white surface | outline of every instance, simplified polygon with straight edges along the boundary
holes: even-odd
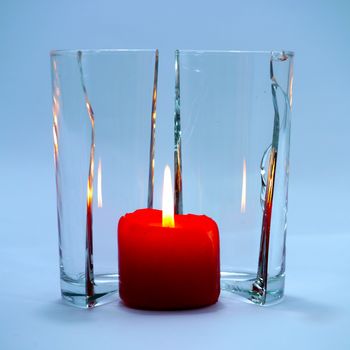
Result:
[[[2,305],[0,316],[0,350],[19,349],[132,349],[256,349],[260,345],[262,349],[350,349],[350,337],[348,332],[350,321],[350,304],[348,300],[349,283],[349,253],[350,239],[349,235],[293,236],[288,238],[286,297],[282,303],[272,307],[264,308],[242,302],[235,297],[223,295],[215,306],[194,311],[176,312],[150,312],[127,309],[119,301],[91,310],[81,310],[63,304],[60,299],[55,236],[49,235],[50,245],[46,244],[41,245],[34,241],[24,244],[13,236],[9,237],[0,248],[1,262],[7,261],[6,265],[2,265],[2,282],[0,288],[0,298]]]

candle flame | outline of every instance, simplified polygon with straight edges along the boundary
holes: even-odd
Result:
[[[164,172],[163,190],[162,199],[162,226],[165,227],[173,227],[175,226],[174,219],[174,202],[172,190],[171,177],[170,166],[166,165]]]
[[[102,208],[103,204],[102,195],[102,168],[101,159],[99,159],[98,167],[97,182],[97,190],[98,208]]]
[[[242,186],[241,203],[241,213],[245,213],[246,209],[246,160],[244,157],[243,162],[242,180]]]

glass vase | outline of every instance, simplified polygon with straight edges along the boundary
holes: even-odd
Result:
[[[212,51],[177,51],[175,57],[175,155],[174,159],[175,183],[175,209],[177,213],[192,213],[208,215],[218,222],[221,244],[221,286],[223,291],[237,293],[252,302],[263,305],[276,302],[284,296],[288,188],[291,109],[292,105],[293,53],[285,51],[260,52]]]
[[[51,56],[53,103],[53,121],[54,155],[56,176],[61,290],[63,299],[73,305],[84,308],[91,307],[116,299],[118,284],[117,227],[118,219],[127,212],[132,212],[137,208],[153,207],[154,166],[154,152],[158,65],[158,50],[68,50],[66,51],[52,51]]]

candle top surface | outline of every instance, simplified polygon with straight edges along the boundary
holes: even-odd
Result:
[[[142,227],[147,226],[157,228],[161,228],[162,230],[177,231],[178,229],[185,230],[193,228],[204,229],[212,228],[218,230],[217,225],[215,221],[209,217],[205,215],[201,215],[189,214],[179,215],[175,214],[175,227],[162,227],[162,211],[155,209],[138,209],[132,213],[128,213],[123,216],[120,220],[124,219],[128,221],[129,225],[136,227]]]

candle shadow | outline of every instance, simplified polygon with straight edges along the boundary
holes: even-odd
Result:
[[[204,307],[191,309],[179,310],[147,310],[131,308],[127,306],[120,300],[117,306],[122,310],[129,313],[142,315],[149,316],[158,316],[181,315],[185,315],[189,314],[193,315],[200,314],[206,314],[215,313],[225,308],[224,302],[219,301],[212,305]]]
[[[194,309],[169,311],[158,311],[135,309],[127,307],[122,301],[118,300],[108,304],[97,307],[98,308],[86,309],[78,308],[67,304],[63,301],[59,299],[47,304],[37,310],[41,317],[43,317],[53,322],[74,324],[83,322],[84,323],[94,323],[100,317],[111,319],[126,316],[126,314],[131,315],[142,315],[147,317],[157,316],[155,317],[164,316],[177,316],[209,314],[218,312],[226,307],[225,303],[218,301],[216,304],[206,307]]]

